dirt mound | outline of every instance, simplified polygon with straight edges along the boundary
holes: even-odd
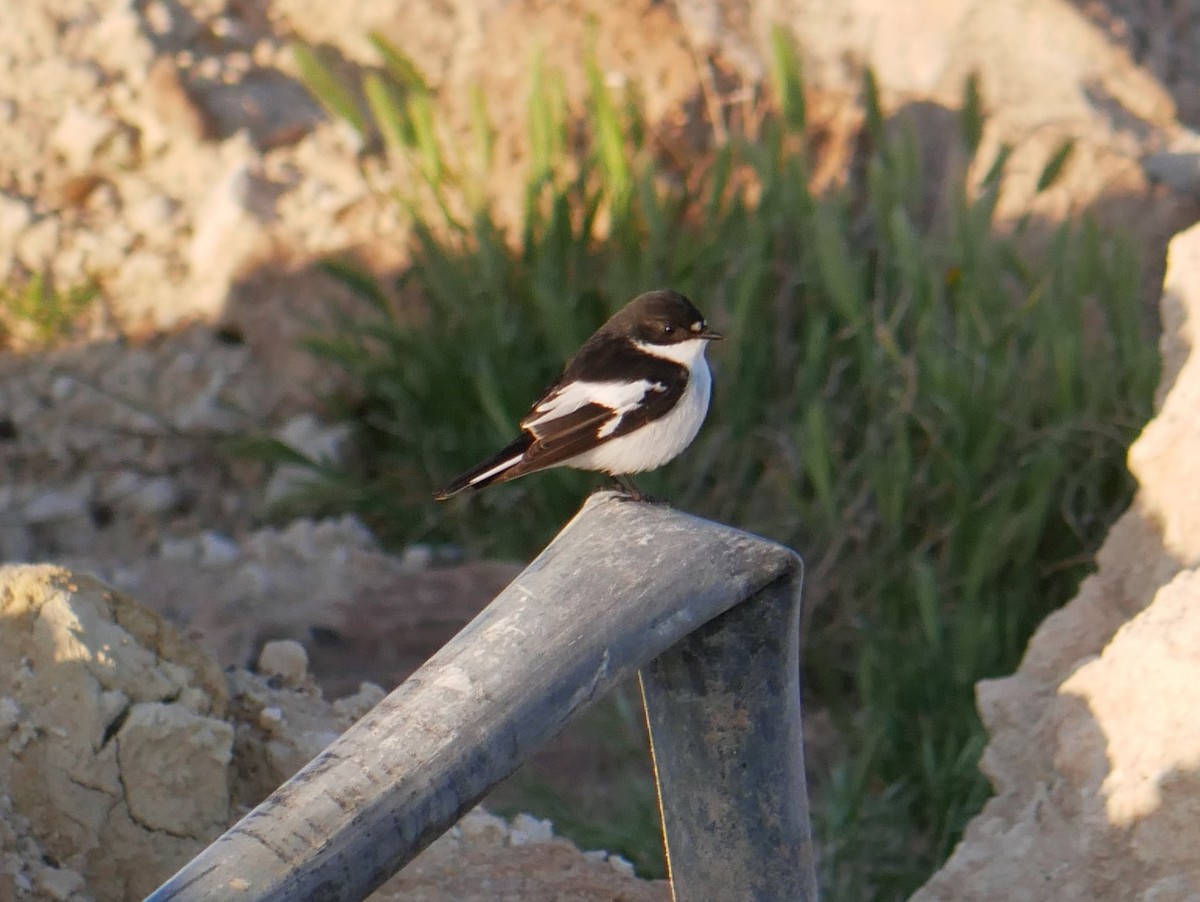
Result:
[[[302,647],[290,640],[266,645],[256,673],[236,669],[225,674],[174,627],[127,596],[93,579],[53,566],[0,567],[0,896],[7,899],[136,900],[145,896],[381,699],[384,690],[366,682],[354,695],[329,703],[313,682]],[[380,899],[464,900],[525,899],[665,900],[665,886],[636,881],[629,865],[602,852],[584,854],[554,834],[550,824],[524,815],[508,822],[476,810],[379,892]]]

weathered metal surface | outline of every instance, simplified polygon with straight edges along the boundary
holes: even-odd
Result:
[[[745,612],[775,610],[784,594],[799,598],[800,561],[793,552],[766,540],[664,507],[628,502],[610,492],[593,496],[546,550],[467,627],[358,723],[152,895],[151,902],[215,900],[357,900],[365,897],[444,831],[594,699],[719,615],[767,589]],[[743,873],[763,866],[763,856],[796,856],[804,841],[792,835],[792,825],[805,822],[795,646],[777,662],[790,673],[727,684],[756,698],[746,709],[768,729],[764,711],[772,708],[778,719],[760,741],[794,743],[794,755],[781,773],[779,809],[789,809],[782,828],[765,833],[785,845],[723,850],[718,858],[694,863],[695,873],[684,880],[678,844],[671,845],[677,885],[700,888],[676,895],[683,902],[767,898],[761,895],[714,895],[703,889],[709,875],[727,870],[730,854],[754,854]],[[669,713],[727,691],[705,679],[682,691],[670,673],[702,663],[673,664],[670,656],[663,664],[663,707],[652,688],[652,725],[672,750],[682,741]],[[659,752],[663,795],[744,793],[745,783],[713,772],[694,784],[685,758],[684,784]],[[719,637],[727,630],[718,623],[715,652],[721,660],[719,672],[733,676],[739,647]],[[700,808],[734,817],[771,810],[727,800]],[[668,805],[668,835],[699,836],[706,827],[678,832],[672,824],[692,814]],[[742,751],[764,779],[777,779],[772,759]],[[708,631],[680,650],[684,661],[693,662],[691,648],[708,655]],[[794,620],[775,615],[781,632],[795,633]]]
[[[800,716],[799,679],[799,579],[782,578],[760,590],[756,595],[704,625],[648,665],[640,674],[650,732],[673,892],[676,900],[738,900],[803,902],[817,898],[808,815]]]

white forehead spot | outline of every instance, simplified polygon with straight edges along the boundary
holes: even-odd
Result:
[[[703,326],[703,322],[694,322],[690,327],[690,331],[698,333],[702,330]]]

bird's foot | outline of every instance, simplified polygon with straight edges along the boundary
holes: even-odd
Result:
[[[612,477],[618,486],[619,500],[661,505],[664,501],[642,493],[630,479],[612,473]]]

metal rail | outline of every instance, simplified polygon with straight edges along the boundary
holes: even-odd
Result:
[[[673,892],[677,902],[814,900],[816,896],[802,752],[798,675],[801,562],[794,552],[766,540],[664,507],[628,502],[611,493],[594,495],[548,547],[479,616],[367,715],[149,897],[150,902],[361,900],[406,864],[587,706],[627,676],[641,670]]]

